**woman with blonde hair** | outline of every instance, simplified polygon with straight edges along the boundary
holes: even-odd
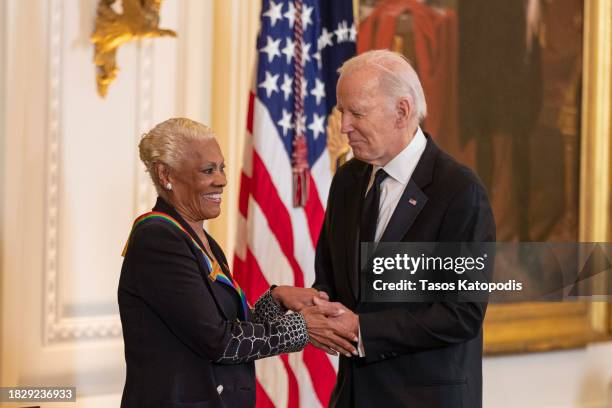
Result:
[[[249,407],[255,405],[255,359],[302,350],[309,341],[308,327],[332,329],[326,319],[311,306],[315,296],[328,297],[323,293],[312,289],[272,286],[250,309],[244,293],[230,273],[223,251],[203,227],[203,221],[219,216],[222,193],[226,183],[224,159],[212,130],[204,125],[185,118],[173,118],[159,124],[144,136],[139,145],[140,157],[148,170],[159,196],[153,210],[136,219],[126,247],[118,291],[118,298],[124,338],[127,373],[121,406],[162,408]],[[355,350],[345,339],[352,336],[335,328],[335,332],[344,352]],[[286,313],[288,309],[303,311]]]

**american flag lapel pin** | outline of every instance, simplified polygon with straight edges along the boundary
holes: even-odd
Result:
[[[416,206],[417,202],[414,198],[410,198],[408,201],[412,206]]]

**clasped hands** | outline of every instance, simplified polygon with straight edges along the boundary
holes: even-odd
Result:
[[[339,302],[330,302],[327,293],[311,288],[303,288],[287,286],[276,286],[272,292],[273,298],[287,309],[301,313],[305,319],[310,341],[314,346],[323,350],[332,355],[339,353],[349,357],[358,355],[356,347],[353,343],[357,344],[359,328],[358,316]]]

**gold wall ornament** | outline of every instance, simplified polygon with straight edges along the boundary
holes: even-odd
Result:
[[[122,0],[122,14],[117,13],[112,7],[116,0],[99,0],[94,32],[91,36],[91,41],[95,47],[94,62],[96,66],[96,80],[98,93],[101,97],[105,97],[109,86],[115,79],[119,70],[116,64],[116,50],[123,44],[144,38],[152,38],[166,36],[176,37],[176,31],[159,28],[159,13],[162,0]]]
[[[346,134],[341,133],[341,116],[339,111],[334,107],[328,118],[327,133],[327,147],[330,158],[330,165],[332,173],[336,172],[337,168],[343,164],[351,158],[351,151]]]

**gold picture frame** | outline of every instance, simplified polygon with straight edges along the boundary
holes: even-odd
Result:
[[[579,239],[583,242],[603,242],[612,239],[611,212],[612,208],[611,199],[612,166],[610,162],[612,155],[612,128],[611,124],[612,108],[612,3],[607,0],[585,0],[584,21],[582,113],[580,168],[579,228]],[[486,354],[518,353],[582,347],[589,343],[611,339],[612,330],[612,303],[600,302],[578,303],[526,303],[490,306],[484,326],[484,349]]]

